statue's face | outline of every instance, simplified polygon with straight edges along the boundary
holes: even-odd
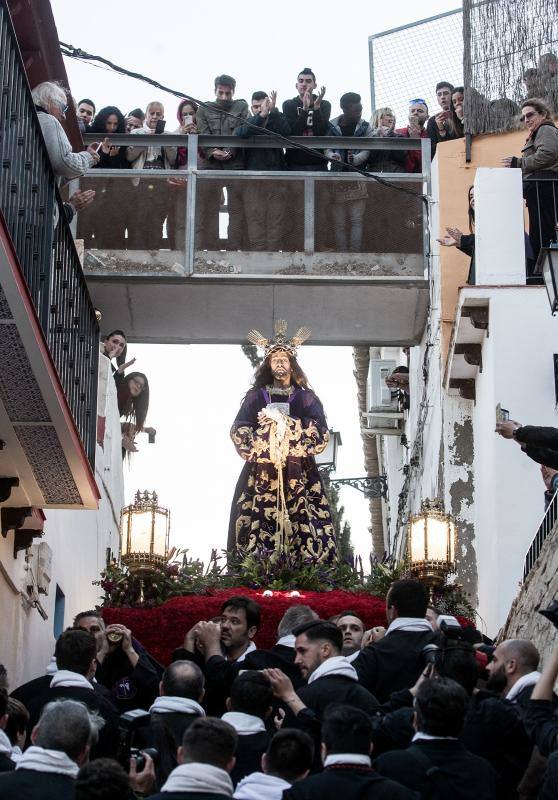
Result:
[[[285,351],[279,350],[272,353],[269,360],[271,371],[274,378],[283,381],[292,376],[292,369],[289,356]]]

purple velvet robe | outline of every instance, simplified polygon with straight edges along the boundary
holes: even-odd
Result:
[[[289,452],[283,472],[284,491],[290,524],[286,550],[291,554],[297,554],[302,563],[333,563],[336,558],[335,536],[329,505],[314,456],[324,450],[330,436],[321,402],[311,390],[298,388],[290,397]],[[274,395],[270,398],[266,388],[249,390],[233,424],[231,436],[238,453],[246,462],[239,478],[232,503],[228,543],[228,551],[232,553],[238,550],[249,553],[263,547],[269,550],[277,549],[277,505],[279,486],[277,468],[271,463],[269,449],[270,423],[259,424],[257,414],[270,402],[287,402],[286,396]]]

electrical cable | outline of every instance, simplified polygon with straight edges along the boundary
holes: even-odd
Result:
[[[92,66],[98,66],[91,62],[98,61],[117,73],[124,75],[149,84],[165,92],[185,100],[195,103],[199,106],[207,109],[213,107],[210,103],[199,100],[199,99],[166,86],[157,81],[142,74],[124,68],[99,55],[94,55],[72,45],[59,41],[61,52],[63,56],[91,63]],[[316,156],[329,163],[338,164],[336,160],[327,156],[321,151],[294,141],[288,137],[254,124],[247,120],[243,120],[242,124],[255,129],[260,134],[266,135],[288,144],[290,149],[294,148],[311,155]],[[365,178],[372,178],[377,182],[388,187],[421,199],[428,207],[428,196],[420,192],[394,183],[382,177],[362,169],[352,164],[343,164],[344,171],[354,172]],[[225,109],[221,109],[221,113],[238,121],[238,117]]]

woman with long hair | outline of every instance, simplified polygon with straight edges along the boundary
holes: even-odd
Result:
[[[446,138],[451,139],[463,138],[464,134],[464,127],[463,123],[464,117],[464,86],[454,87],[451,95],[450,114],[448,121],[448,126],[450,135]]]
[[[110,178],[92,178],[86,183],[96,190],[95,202],[80,219],[81,224],[78,229],[78,238],[84,238],[87,247],[107,249],[120,249],[124,248],[127,208],[126,193],[128,181],[111,180]],[[116,106],[106,106],[99,111],[90,127],[90,131],[104,137],[99,150],[100,161],[95,168],[116,170],[127,169],[129,164],[126,158],[126,146],[111,146],[109,139],[115,134],[124,134],[126,130],[126,121],[121,111]]]
[[[185,247],[186,221],[186,195],[187,181],[186,177],[168,177],[167,182],[170,188],[167,227],[170,249],[183,251]],[[196,114],[199,106],[193,101],[182,99],[178,106],[176,115],[180,126],[172,133],[187,136],[198,133]],[[178,170],[186,170],[188,163],[188,144],[177,148],[176,162],[174,168]],[[197,167],[203,169],[204,161],[202,151],[198,147]]]
[[[369,156],[365,167],[368,171],[377,172],[405,172],[405,163],[406,150],[387,150],[379,149],[369,151]],[[400,138],[395,132],[396,116],[390,107],[382,107],[374,111],[370,120],[370,125],[373,129],[372,136],[379,138]]]
[[[134,364],[136,359],[132,358],[130,361],[126,361],[127,349],[126,334],[120,329],[116,329],[104,336],[101,353],[111,360],[111,367],[116,385],[119,386],[123,382],[125,370]],[[116,359],[116,368],[112,362],[112,359]]]
[[[142,431],[153,437],[156,429],[144,427],[149,405],[149,384],[146,375],[140,372],[132,372],[125,376],[117,390],[118,407],[121,417],[125,419],[122,424],[122,439],[123,451],[136,452],[135,436]]]
[[[547,247],[551,242],[555,242],[558,192],[558,129],[554,123],[551,110],[547,104],[539,98],[529,98],[522,103],[520,120],[525,126],[529,134],[521,152],[521,157],[505,157],[502,161],[502,166],[522,169],[523,178],[523,195],[526,201],[529,217],[529,233],[535,264],[542,246]]]

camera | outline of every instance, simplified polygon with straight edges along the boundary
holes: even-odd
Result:
[[[149,725],[151,718],[149,712],[142,709],[136,709],[124,713],[120,716],[119,725],[119,739],[117,755],[117,759],[127,771],[129,767],[129,761],[132,756],[137,759],[137,772],[142,771],[145,766],[145,759],[141,753],[147,753],[156,761],[158,757],[158,751],[152,748],[145,748],[141,749],[134,747],[134,738],[137,731],[141,728]]]
[[[145,755],[149,755],[155,763],[158,757],[158,751],[154,748],[145,748],[141,750],[137,748],[130,748],[129,754],[129,758],[136,758],[136,772],[142,772],[146,765],[146,760]]]

